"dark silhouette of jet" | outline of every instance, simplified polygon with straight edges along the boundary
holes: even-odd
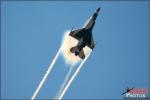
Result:
[[[97,17],[100,10],[100,8],[97,8],[96,12],[94,13],[85,27],[80,29],[74,30],[72,32],[72,29],[69,35],[78,40],[78,44],[74,47],[71,48],[70,51],[71,52],[75,54],[75,55],[80,57],[82,59],[86,58],[85,57],[85,55],[83,49],[86,45],[87,46],[93,50],[95,46],[95,44],[93,40],[92,32],[93,26],[94,28],[95,21]]]
[[[130,91],[134,89],[134,86],[133,88],[129,88],[127,87],[126,91],[120,95],[123,95],[130,92]]]

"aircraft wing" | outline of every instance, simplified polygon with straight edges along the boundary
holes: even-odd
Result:
[[[92,49],[95,47],[95,46],[92,34],[91,33],[91,37],[87,43],[87,46]]]
[[[71,31],[69,35],[73,37],[79,41],[81,38],[84,32],[84,28],[80,29],[79,29]]]

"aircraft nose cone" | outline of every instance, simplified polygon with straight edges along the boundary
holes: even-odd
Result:
[[[97,12],[101,11],[100,10],[100,6],[98,9],[97,7]]]

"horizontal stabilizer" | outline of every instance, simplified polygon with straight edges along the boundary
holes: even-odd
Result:
[[[85,57],[85,55],[83,50],[83,48],[80,52],[77,46],[73,47],[70,49],[70,52],[75,54],[75,55],[80,57],[82,59],[86,58]]]
[[[79,52],[79,57],[82,59],[86,58],[85,57],[83,49]]]
[[[70,49],[70,52],[74,53],[79,51],[77,46],[73,47]]]

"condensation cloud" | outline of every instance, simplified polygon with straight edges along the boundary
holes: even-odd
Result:
[[[62,43],[62,54],[64,58],[66,63],[69,64],[75,64],[83,60],[77,56],[73,55],[75,54],[70,52],[70,48],[71,48],[77,45],[78,42],[79,41],[74,38],[70,36],[69,35],[70,31],[68,30],[69,31],[65,31]],[[86,46],[87,47],[83,48],[85,55],[85,56],[92,50]]]

